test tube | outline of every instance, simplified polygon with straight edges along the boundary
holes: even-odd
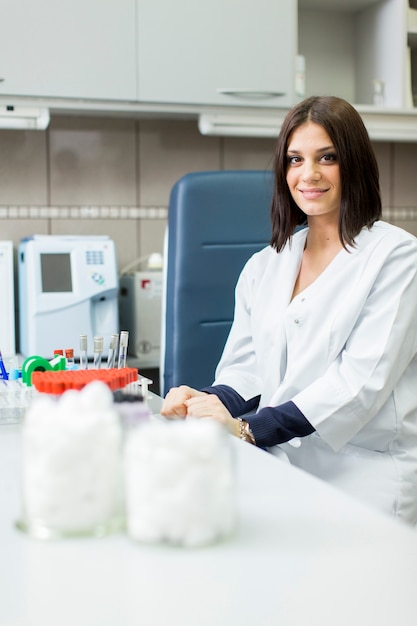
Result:
[[[128,344],[129,332],[127,331],[121,331],[120,335],[119,350],[118,364],[118,368],[122,368],[126,367],[126,363],[127,355]]]
[[[117,351],[118,341],[119,336],[117,332],[116,334],[112,334],[111,337],[109,347],[108,357],[107,364],[107,368],[114,368],[116,355]]]
[[[81,335],[80,336],[80,369],[88,369],[87,343],[87,335],[83,334]]]
[[[4,380],[8,380],[8,376],[4,363],[1,351],[0,352],[0,378],[2,378]]]
[[[94,338],[94,369],[100,369],[101,365],[101,360],[103,349],[103,337],[99,337],[97,336],[95,337]]]
[[[66,368],[69,369],[74,369],[75,364],[74,355],[74,350],[72,349],[65,349],[66,364]]]

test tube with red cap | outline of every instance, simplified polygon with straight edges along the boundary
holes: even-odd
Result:
[[[66,368],[69,369],[74,369],[75,364],[74,353],[74,349],[70,348],[72,349],[65,349],[66,364]]]

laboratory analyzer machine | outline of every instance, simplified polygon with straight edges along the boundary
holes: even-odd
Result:
[[[4,240],[0,242],[0,284],[1,288],[0,305],[0,350],[4,356],[10,356],[15,354],[15,314],[14,291],[14,276],[13,253],[13,242]]]
[[[88,342],[89,356],[93,356],[93,337],[102,336],[105,342],[110,341],[111,335],[118,331],[119,322],[118,313],[118,281],[115,244],[108,236],[62,236],[35,235],[21,240],[18,251],[19,312],[20,352],[25,356],[37,355],[47,358],[51,358],[56,348],[78,348],[81,334],[92,339]]]

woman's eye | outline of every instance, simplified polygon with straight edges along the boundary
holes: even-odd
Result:
[[[336,162],[337,160],[337,155],[334,153],[327,153],[329,154],[324,154],[320,159],[326,162]]]
[[[301,157],[297,156],[287,156],[287,163],[290,165],[296,165],[300,163],[301,161]]]

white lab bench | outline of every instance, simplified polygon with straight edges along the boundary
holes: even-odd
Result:
[[[44,542],[30,538],[15,528],[21,507],[19,487],[20,442],[19,426],[0,426],[0,626],[232,626],[346,626],[415,626],[417,622],[417,532],[354,501],[329,486],[265,452],[233,437],[237,473],[238,529],[231,539],[210,547],[191,549],[135,544],[124,533],[97,539],[72,539]],[[150,404],[158,411],[159,400],[154,396]]]

